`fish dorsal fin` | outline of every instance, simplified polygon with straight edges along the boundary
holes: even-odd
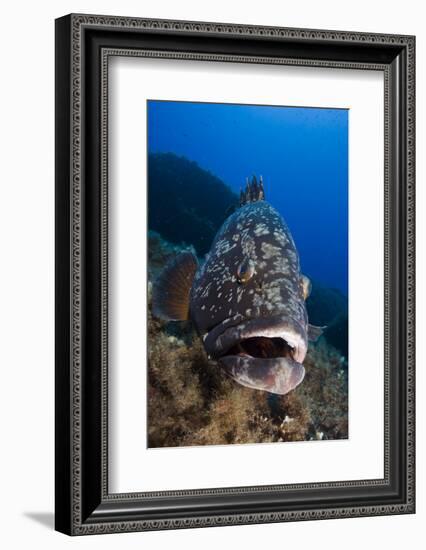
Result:
[[[189,310],[190,292],[195,274],[198,267],[198,262],[195,254],[189,251],[186,251],[179,254],[166,265],[154,284],[153,291],[153,314],[157,317],[169,321],[183,321],[189,319]]]
[[[246,179],[246,185],[245,189],[240,191],[240,206],[243,206],[252,202],[260,201],[265,199],[263,183],[262,175],[259,181],[257,180],[256,176],[253,176],[252,180]]]

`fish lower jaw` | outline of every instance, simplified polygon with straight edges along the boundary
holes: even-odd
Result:
[[[220,359],[219,363],[230,377],[241,385],[253,389],[260,390],[279,395],[284,395],[297,387],[304,380],[305,370],[302,364],[295,362],[291,357],[261,358],[255,358],[248,355],[241,354],[239,355],[228,355]]]
[[[248,388],[260,390],[275,394],[284,395],[301,383],[306,373],[302,363],[306,354],[306,344],[304,339],[292,330],[281,330],[277,329],[270,328],[260,331],[251,331],[234,340],[233,345],[218,359],[219,363],[230,377],[240,384]]]

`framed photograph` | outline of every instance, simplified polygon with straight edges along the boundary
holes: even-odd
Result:
[[[56,530],[73,535],[414,513],[414,269],[415,37],[405,36],[72,14],[56,20]]]

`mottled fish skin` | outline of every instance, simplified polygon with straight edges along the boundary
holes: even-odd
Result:
[[[238,315],[239,319],[249,319],[276,315],[287,316],[306,328],[307,324],[307,317],[301,282],[299,258],[294,242],[286,224],[277,211],[265,201],[246,204],[226,220],[216,236],[205,262],[196,274],[191,293],[191,315],[199,330],[203,334],[219,323]],[[254,274],[250,280],[243,284],[237,284],[238,266],[249,258],[254,266]]]
[[[291,233],[280,214],[264,200],[256,200],[243,205],[225,221],[215,238],[206,260],[196,273],[190,295],[190,314],[210,356],[217,359],[229,374],[243,385],[277,393],[286,393],[303,379],[304,371],[302,364],[307,350],[308,319],[305,304],[299,258]],[[238,355],[225,355],[235,342],[252,336],[283,337],[295,351],[291,356],[276,359],[262,359]]]
[[[263,182],[253,177],[252,182],[247,182],[245,191],[241,191],[239,209],[228,217],[218,232],[204,263],[200,267],[194,252],[184,251],[167,265],[154,284],[153,293],[153,314],[163,320],[192,320],[202,340],[207,354],[217,361],[227,374],[244,386],[278,394],[286,394],[302,382],[305,371],[303,366],[308,344],[308,336],[316,338],[321,334],[321,327],[309,327],[305,301],[310,289],[309,279],[301,275],[299,258],[291,233],[279,213],[265,201]]]

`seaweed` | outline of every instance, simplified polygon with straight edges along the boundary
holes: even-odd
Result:
[[[297,441],[336,439],[348,438],[348,389],[347,360],[323,337],[315,344],[311,344],[304,363],[306,371],[305,379],[296,389],[283,396],[275,395],[241,386],[227,376],[216,362],[209,360],[191,323],[165,323],[151,316],[149,292],[148,329],[148,447],[163,447]],[[149,277],[153,278],[163,262],[178,252],[180,248],[163,241],[158,234],[150,233],[149,251],[150,261]]]

